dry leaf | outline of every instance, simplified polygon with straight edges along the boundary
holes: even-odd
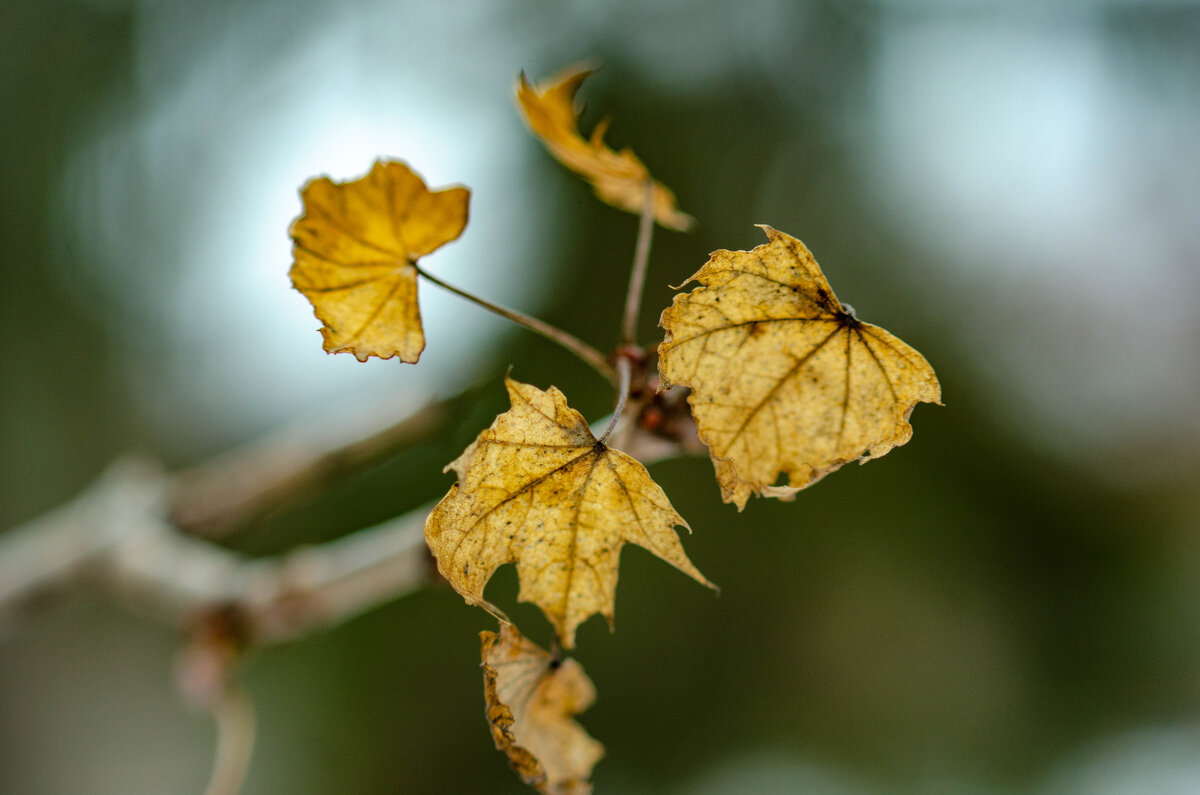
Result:
[[[628,147],[618,152],[608,147],[603,140],[608,121],[603,121],[595,127],[590,138],[585,140],[579,132],[574,96],[581,85],[595,70],[575,64],[549,80],[549,84],[533,85],[521,73],[517,90],[518,103],[527,124],[561,163],[590,181],[600,199],[613,206],[636,214],[642,212],[647,182],[652,182],[651,192],[654,215],[659,225],[678,230],[688,230],[694,219],[676,208],[673,191],[653,179],[644,165]]]
[[[291,226],[294,262],[290,274],[294,286],[311,301],[316,316],[323,324],[324,349],[330,353],[351,352],[362,362],[372,355],[385,359],[398,355],[403,362],[416,363],[425,345],[417,298],[417,274],[413,262],[459,236],[466,225],[469,191],[461,186],[432,192],[403,162],[377,161],[367,175],[355,181],[337,183],[324,176],[310,181],[300,192],[305,211]]]
[[[591,792],[591,770],[604,754],[604,747],[590,736],[572,717],[592,705],[595,695],[594,686],[579,664],[571,659],[559,661],[524,637],[510,624],[502,623],[500,633],[480,632],[488,719],[497,749],[505,752],[513,769],[527,783],[543,793],[581,795]]]
[[[749,252],[718,250],[692,278],[702,286],[677,297],[660,319],[667,336],[659,349],[663,385],[680,384],[692,387],[690,401],[701,439],[708,445],[725,501],[743,507],[752,493],[786,498],[851,460],[875,458],[908,441],[913,430],[907,421],[917,402],[940,402],[940,385],[931,367],[917,351],[881,328],[857,320],[849,308],[839,303],[812,255],[799,240],[763,225],[769,241]],[[773,486],[781,472],[787,476],[787,486]]]
[[[703,584],[711,585],[687,559],[674,526],[688,527],[640,462],[597,441],[581,414],[569,407],[562,393],[552,386],[547,392],[506,378],[512,408],[501,414],[450,466],[460,479],[426,519],[426,539],[443,576],[472,604],[484,605],[483,590],[496,568],[516,561],[520,583],[519,600],[536,603],[551,621],[565,647],[573,647],[576,627],[594,613],[602,613],[612,625],[620,548],[628,541],[643,546]]]

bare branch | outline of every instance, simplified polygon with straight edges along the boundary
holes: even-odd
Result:
[[[274,558],[249,559],[199,539],[190,538],[168,530],[115,549],[98,571],[100,582],[132,609],[147,613],[180,627],[198,612],[217,605],[240,612],[252,647],[289,639],[339,623],[430,583],[431,571],[423,536],[424,518],[432,506],[428,505],[398,518],[321,545],[301,547]]]
[[[100,559],[121,544],[135,542],[148,533],[158,533],[157,522],[147,528],[144,517],[164,513],[164,475],[148,463],[126,459],[115,463],[92,485],[71,501],[0,536],[0,636],[23,614],[68,585],[77,585]]]
[[[476,396],[477,387],[447,399],[430,402],[414,412],[389,401],[387,412],[381,414],[379,405],[337,413],[362,417],[366,420],[329,429],[327,420],[316,433],[312,423],[294,426],[215,458],[195,468],[180,473],[172,495],[171,520],[186,533],[211,538],[221,538],[249,523],[370,465],[403,448],[420,442],[443,430],[448,419],[460,413],[459,407]],[[391,419],[402,411],[403,420]]]
[[[396,519],[322,545],[300,548],[275,558],[250,559],[201,539],[186,537],[167,521],[166,510],[173,484],[170,478],[147,465],[120,462],[103,475],[96,484],[62,507],[0,537],[0,635],[34,611],[37,606],[69,585],[89,585],[112,595],[136,611],[181,628],[202,611],[219,606],[237,610],[246,624],[251,645],[273,643],[335,624],[429,583],[431,574],[421,530],[428,505]]]

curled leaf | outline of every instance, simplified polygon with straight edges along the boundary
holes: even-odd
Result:
[[[769,241],[748,252],[718,250],[690,280],[701,283],[693,292],[678,295],[659,321],[666,331],[659,362],[663,385],[682,384],[692,388],[689,400],[701,440],[708,446],[725,500],[743,507],[752,493],[786,498],[849,461],[874,459],[907,442],[913,433],[908,419],[917,402],[940,402],[940,385],[929,363],[914,349],[881,328],[858,320],[849,308],[839,303],[811,253],[799,240],[763,225]],[[774,485],[781,473],[787,476],[787,486]]]
[[[541,792],[556,795],[584,795],[591,792],[590,778],[593,767],[604,756],[604,747],[590,736],[572,717],[591,706],[595,696],[594,686],[580,665],[572,659],[558,660],[525,638],[510,624],[502,623],[500,633],[480,632],[487,715],[496,748],[505,752],[514,771],[527,783]]]
[[[553,386],[547,391],[506,378],[512,408],[501,414],[447,469],[456,471],[459,480],[426,519],[425,535],[440,572],[470,604],[484,605],[483,590],[497,567],[515,561],[520,581],[519,600],[536,603],[550,620],[565,648],[573,648],[576,627],[595,612],[604,615],[612,625],[620,549],[627,542],[637,543],[703,584],[711,585],[687,559],[674,526],[687,526],[641,463],[595,439],[582,415],[568,406],[562,393]]]
[[[595,127],[588,140],[579,133],[574,97],[579,87],[595,70],[575,64],[564,70],[544,84],[530,84],[522,72],[517,89],[518,105],[529,128],[541,140],[560,163],[586,178],[593,186],[598,197],[612,206],[637,214],[641,212],[645,199],[647,182],[651,184],[651,201],[655,219],[662,226],[679,230],[688,230],[694,219],[676,208],[674,194],[670,189],[653,179],[645,166],[629,148],[614,152],[603,140],[608,124],[605,120]]]
[[[351,352],[362,362],[371,356],[387,359],[398,355],[403,362],[416,363],[425,344],[417,298],[416,260],[460,236],[467,221],[469,190],[460,186],[432,192],[405,163],[378,160],[367,175],[357,180],[338,184],[325,176],[311,181],[300,192],[305,212],[291,225],[294,263],[289,274],[294,286],[310,300],[320,322],[326,352]]]

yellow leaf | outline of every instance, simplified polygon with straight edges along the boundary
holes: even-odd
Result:
[[[502,623],[500,633],[481,632],[481,639],[487,715],[497,749],[505,752],[513,769],[527,783],[543,793],[581,795],[591,792],[591,770],[604,754],[604,747],[590,736],[572,717],[592,705],[595,695],[594,686],[580,665],[572,659],[559,661],[525,638],[510,624]]]
[[[536,603],[551,621],[565,648],[573,647],[576,627],[594,613],[601,613],[612,625],[619,553],[626,541],[641,545],[703,584],[711,585],[687,559],[674,526],[687,526],[641,463],[595,439],[582,415],[568,406],[562,393],[552,386],[547,392],[506,378],[511,408],[502,414],[447,469],[456,471],[459,480],[427,518],[425,534],[441,573],[470,604],[484,605],[483,589],[498,566],[515,561],[520,581],[519,600]]]
[[[908,441],[913,431],[907,420],[917,402],[940,402],[940,385],[931,367],[917,351],[881,328],[857,320],[849,308],[839,303],[811,253],[799,240],[763,225],[769,241],[749,252],[718,250],[690,280],[702,285],[689,293],[678,295],[660,319],[667,336],[659,348],[662,385],[681,384],[692,388],[690,401],[700,437],[708,447],[725,500],[743,508],[751,493],[786,498],[849,461],[875,458]],[[781,473],[787,476],[787,486],[773,486]]]
[[[518,105],[528,126],[562,164],[591,182],[599,199],[613,206],[636,214],[641,212],[645,199],[646,184],[650,181],[654,217],[661,226],[686,231],[693,222],[692,217],[676,209],[673,191],[652,178],[644,164],[627,148],[617,152],[608,147],[603,140],[608,121],[603,121],[595,127],[590,138],[585,140],[579,132],[574,97],[580,86],[595,70],[574,64],[549,80],[549,84],[533,85],[521,73],[517,90]]]
[[[367,175],[355,181],[337,183],[324,176],[310,181],[300,192],[305,212],[291,225],[294,263],[289,274],[295,287],[308,298],[323,325],[324,349],[329,353],[351,352],[362,362],[373,355],[383,359],[399,356],[405,362],[416,363],[425,345],[417,298],[416,259],[459,237],[466,225],[469,191],[461,186],[432,192],[403,162],[377,161]]]

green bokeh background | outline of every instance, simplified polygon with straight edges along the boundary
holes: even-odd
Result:
[[[816,253],[840,298],[921,350],[939,371],[946,408],[918,407],[913,442],[867,467],[840,470],[790,504],[755,499],[742,514],[721,503],[707,460],[663,461],[651,470],[695,532],[684,541],[692,561],[722,589],[714,596],[637,548],[623,555],[615,634],[597,617],[581,628],[577,652],[600,694],[581,722],[609,749],[595,776],[598,792],[1200,792],[1200,510],[1196,404],[1200,349],[1195,315],[1182,314],[1183,344],[1137,350],[1172,378],[1142,385],[1134,359],[1074,359],[1065,343],[1095,322],[1085,303],[1045,294],[1041,279],[1095,292],[1087,266],[1057,277],[1053,257],[1006,303],[981,280],[953,275],[1007,267],[1005,252],[965,244],[959,261],[931,238],[961,230],[903,222],[906,201],[863,168],[864,147],[887,156],[870,129],[876,65],[889,30],[922,22],[1001,27],[1018,43],[1068,30],[1146,70],[1139,94],[1167,120],[1157,135],[1122,114],[1090,120],[1097,135],[1124,141],[1129,161],[1111,162],[1114,194],[1134,182],[1146,148],[1184,175],[1200,175],[1192,132],[1200,128],[1200,6],[1184,3],[1027,4],[853,3],[447,3],[431,9],[350,1],[337,14],[392,20],[398,44],[370,67],[435,76],[452,90],[461,63],[507,52],[486,66],[505,87],[522,67],[536,77],[587,55],[606,64],[586,89],[588,124],[611,114],[613,142],[632,146],[700,222],[694,234],[657,234],[642,326],[645,341],[673,291],[714,249],[756,246],[760,221],[803,238]],[[72,497],[117,456],[134,450],[180,468],[252,436],[239,424],[181,436],[145,412],[146,394],[121,363],[138,354],[80,276],[92,250],[71,232],[63,169],[97,125],[132,114],[147,73],[146,20],[171,7],[179,40],[199,58],[233,25],[263,25],[262,69],[292,52],[316,3],[233,3],[40,0],[0,8],[0,234],[3,262],[0,302],[0,528],[12,527]],[[247,793],[521,792],[484,725],[476,634],[493,623],[446,588],[429,588],[305,640],[255,653],[242,675],[259,708],[259,740]],[[82,594],[0,641],[0,793],[188,793],[202,790],[212,753],[212,727],[172,690],[177,633]],[[250,527],[229,543],[256,556],[349,533],[438,497],[451,481],[439,471],[503,407],[502,373],[542,386],[557,384],[589,419],[608,412],[612,395],[587,368],[539,339],[513,332],[477,375],[494,385],[461,422],[322,495]],[[540,315],[603,347],[615,340],[636,220],[594,202],[586,185],[556,166],[532,139],[516,139],[523,194],[537,213],[510,231],[545,268]],[[1200,182],[1185,176],[1171,192],[1146,182],[1145,211],[1167,249],[1163,297],[1196,309]],[[1060,387],[1036,375],[1098,365],[1115,386],[1080,403],[1071,428],[1037,398]],[[515,573],[502,570],[488,593],[543,643],[548,625],[516,598]],[[422,27],[470,31],[414,64],[401,45]],[[1103,324],[1134,333],[1158,305],[1120,301]],[[932,43],[925,54],[949,77],[964,67]],[[1135,295],[1143,263],[1133,258],[1116,272]],[[774,27],[777,52],[755,52],[759,26]],[[1011,335],[1016,363],[987,355]],[[148,230],[136,227],[109,232],[136,242]],[[1031,198],[1016,190],[995,200],[1017,206]],[[152,279],[143,262],[120,278]],[[1031,302],[1042,324],[1031,331],[1025,318]],[[290,197],[307,174],[277,186]],[[421,126],[423,109],[414,99],[409,124]],[[504,134],[521,130],[514,110]]]

